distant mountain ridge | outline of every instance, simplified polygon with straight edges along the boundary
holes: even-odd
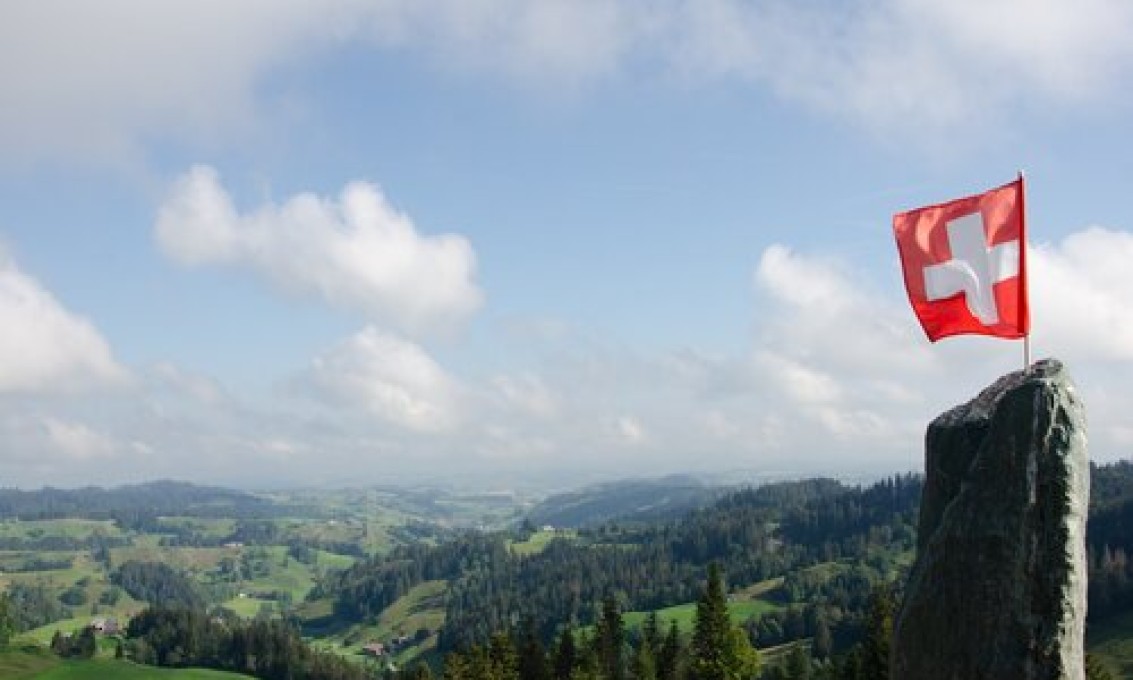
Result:
[[[630,521],[654,521],[675,518],[693,509],[707,505],[725,492],[727,487],[707,485],[698,479],[688,475],[674,475],[660,478],[623,480],[592,485],[575,491],[553,495],[534,506],[526,515],[527,520],[536,526],[549,525],[559,528],[579,528],[599,525],[613,520]]]
[[[39,519],[69,518],[108,519],[123,513],[172,514],[189,514],[194,511],[204,514],[215,514],[221,511],[230,515],[235,507],[245,512],[269,507],[271,502],[251,494],[219,487],[201,486],[181,481],[161,480],[146,483],[107,488],[93,486],[75,489],[62,489],[50,487],[29,491],[10,488],[0,490],[0,518]]]

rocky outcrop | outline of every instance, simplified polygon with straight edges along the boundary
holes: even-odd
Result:
[[[890,676],[896,680],[1080,680],[1084,679],[1083,642],[1086,602],[1085,524],[1090,490],[1084,409],[1062,364],[1048,359],[1023,372],[1006,375],[970,402],[944,413],[930,424],[926,438],[926,482],[919,520],[918,554],[895,625]]]

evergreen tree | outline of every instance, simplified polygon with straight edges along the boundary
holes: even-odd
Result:
[[[865,636],[861,644],[861,670],[863,677],[872,680],[887,680],[889,676],[890,648],[895,604],[892,592],[888,588],[880,587],[871,595],[870,606],[866,626]]]
[[[632,674],[635,680],[657,680],[657,671],[655,655],[651,645],[643,638],[640,645],[637,647],[632,660]]]
[[[690,661],[690,675],[695,680],[738,680],[752,677],[758,672],[759,664],[758,654],[750,644],[745,633],[732,623],[728,612],[723,580],[718,564],[709,565],[708,580],[704,593],[697,603]]]
[[[10,640],[15,631],[14,621],[10,611],[9,599],[6,593],[0,595],[0,647],[6,646]]]
[[[643,644],[647,645],[655,657],[661,646],[661,636],[657,614],[655,611],[650,611],[645,620],[642,626],[642,630]]]
[[[787,658],[785,665],[785,671],[784,675],[787,680],[810,680],[812,676],[812,666],[810,658],[803,644],[795,644]]]
[[[553,680],[570,680],[578,661],[573,631],[569,625],[562,631],[555,652],[553,662]]]
[[[620,609],[613,595],[608,595],[603,599],[601,613],[596,627],[595,646],[601,674],[607,680],[625,680],[625,666],[623,654],[623,649],[625,642],[625,629]]]
[[[815,629],[812,653],[816,659],[823,660],[829,659],[833,650],[833,639],[831,631],[825,615],[820,613],[817,618]]]
[[[501,633],[496,633],[491,638],[488,653],[491,676],[486,676],[492,680],[519,680],[518,659],[514,643],[509,635]]]
[[[524,627],[524,631],[518,647],[518,672],[520,680],[550,680],[550,672],[544,647],[532,623],[528,622]]]
[[[680,674],[680,661],[683,651],[680,636],[680,632],[676,621],[672,619],[668,633],[662,645],[657,664],[658,680],[679,680]]]
[[[470,678],[468,661],[463,654],[454,651],[445,656],[442,676],[443,680],[467,680]]]
[[[94,657],[97,651],[97,642],[94,630],[92,626],[86,626],[80,632],[73,646],[74,654],[80,658],[89,659]]]

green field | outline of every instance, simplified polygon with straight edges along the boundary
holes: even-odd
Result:
[[[533,533],[526,541],[518,542],[511,542],[509,545],[510,549],[513,554],[523,556],[537,554],[543,551],[546,547],[548,543],[557,538],[574,539],[578,533],[574,530],[561,530],[545,531],[541,530]]]
[[[740,600],[736,599],[728,602],[728,610],[733,623],[741,624],[753,616],[758,616],[781,608],[781,605],[760,599],[752,599]],[[670,621],[676,621],[679,629],[683,632],[688,632],[693,629],[696,607],[696,603],[687,603],[662,609],[656,612],[662,631],[667,630]],[[638,611],[630,611],[623,614],[623,619],[627,629],[635,629],[641,627],[650,612]]]
[[[105,680],[111,678],[118,680],[232,680],[248,676],[204,669],[164,669],[134,664],[130,662],[98,658],[90,660],[63,660],[46,649],[35,645],[24,645],[0,651],[0,678],[7,680]]]

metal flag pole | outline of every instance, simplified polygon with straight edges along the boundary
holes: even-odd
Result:
[[[1020,276],[1020,296],[1021,300],[1020,313],[1024,315],[1022,319],[1025,329],[1023,337],[1023,372],[1029,374],[1031,363],[1029,311],[1029,298],[1026,283],[1027,279],[1026,262],[1026,250],[1027,246],[1026,237],[1027,232],[1024,172],[1021,168],[1018,172],[1019,190],[1020,225],[1020,261],[1021,265]]]

